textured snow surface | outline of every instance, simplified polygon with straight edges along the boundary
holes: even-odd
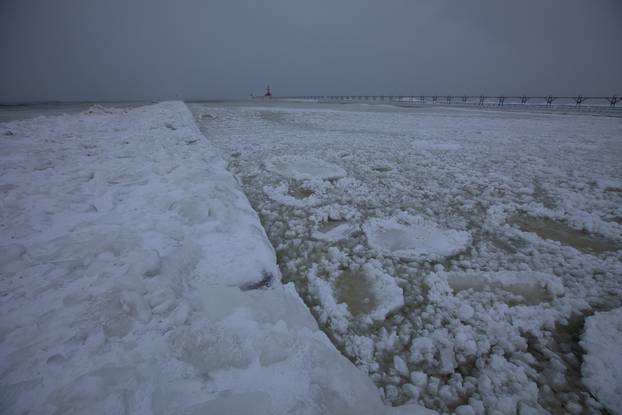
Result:
[[[609,411],[614,414],[622,414],[622,307],[608,312],[598,312],[586,319],[585,330],[581,344],[586,352],[582,368],[585,383],[597,399],[606,406]]]
[[[369,378],[337,352],[290,284],[281,284],[274,251],[257,216],[217,152],[199,132],[186,105],[177,101],[129,110],[98,108],[79,114],[0,124],[0,293],[0,413],[205,414],[346,414],[375,414],[388,412]],[[420,408],[412,407],[408,413],[418,413]]]
[[[201,128],[214,139],[260,217],[277,254],[284,281],[291,281],[331,340],[375,382],[387,404],[419,403],[444,413],[472,414],[501,413],[602,413],[603,408],[584,383],[581,372],[583,350],[579,344],[586,316],[622,306],[622,120],[614,118],[427,107],[403,109],[388,106],[273,103],[243,105],[191,104]],[[322,176],[315,171],[336,170],[337,165],[346,175]],[[303,159],[308,175],[290,174]],[[284,161],[276,169],[270,160]]]

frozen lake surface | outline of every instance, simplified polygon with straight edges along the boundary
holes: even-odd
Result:
[[[620,380],[609,372],[596,370],[604,361],[619,366],[620,353],[610,351],[619,337],[620,322],[590,324],[592,334],[600,327],[618,332],[599,350],[584,332],[585,320],[622,307],[622,120],[616,118],[442,108],[403,109],[385,106],[272,103],[245,104],[190,104],[205,137],[218,147],[258,214],[275,249],[284,281],[292,281],[324,330],[343,353],[372,378],[388,404],[418,402],[442,412],[475,413],[496,409],[502,413],[582,413],[619,412]]]

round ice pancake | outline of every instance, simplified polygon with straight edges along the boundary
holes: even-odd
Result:
[[[549,302],[555,298],[564,294],[564,286],[560,278],[554,275],[532,271],[501,271],[499,272],[457,272],[447,274],[447,280],[454,293],[464,290],[472,289],[475,291],[492,290],[499,288],[509,293],[522,297],[519,303],[530,304],[537,304],[545,302]]]
[[[346,176],[345,170],[336,165],[314,157],[290,155],[277,157],[270,159],[265,162],[265,168],[270,171],[278,174],[282,176],[298,180],[309,180],[316,179],[325,180],[341,178]]]
[[[395,218],[378,218],[370,219],[363,227],[370,246],[383,254],[406,259],[436,260],[445,257],[454,255],[464,250],[471,241],[470,233],[466,232],[440,228],[436,223],[427,220],[419,216],[412,216],[405,222],[399,221]]]

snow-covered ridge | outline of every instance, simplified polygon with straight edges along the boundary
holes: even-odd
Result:
[[[252,207],[214,148],[200,133],[184,103],[169,102],[128,110],[96,109],[80,114],[0,124],[0,292],[0,412],[188,414],[208,413],[301,414],[334,413],[378,414],[389,412],[418,413],[425,410],[415,406],[394,409],[383,406],[372,382],[339,353],[321,331],[291,285],[281,285],[274,251]]]

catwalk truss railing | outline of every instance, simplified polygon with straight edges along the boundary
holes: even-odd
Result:
[[[397,95],[306,95],[302,96],[294,96],[274,97],[280,99],[290,99],[324,101],[338,101],[342,102],[353,101],[380,101],[401,103],[422,104],[426,103],[437,104],[446,104],[450,105],[455,103],[477,105],[491,105],[504,106],[505,104],[538,105],[544,105],[550,108],[554,103],[562,105],[572,105],[579,107],[588,100],[592,103],[602,106],[603,105],[613,109],[622,98],[616,95],[606,96],[585,96],[581,95],[573,96],[556,96],[552,95],[544,96],[529,96],[525,95],[519,96],[493,96],[481,95],[477,96],[469,95],[413,95],[409,96]]]

